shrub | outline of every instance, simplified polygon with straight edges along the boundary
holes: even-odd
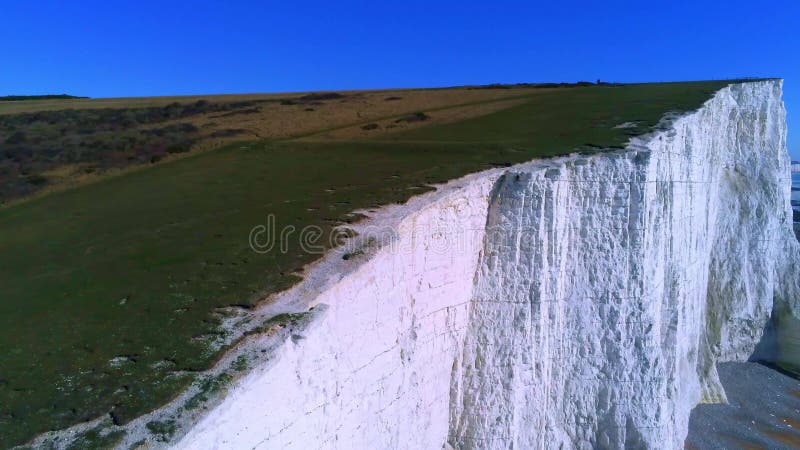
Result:
[[[175,432],[177,428],[174,420],[168,420],[164,421],[152,421],[147,423],[146,426],[149,431],[158,437],[159,440],[165,441],[169,440]]]
[[[5,140],[6,144],[10,144],[12,145],[19,144],[25,142],[27,138],[24,132],[20,131],[16,131],[10,136]]]
[[[404,122],[410,123],[424,121],[429,120],[431,116],[429,116],[423,112],[417,112],[413,114],[396,120],[395,123],[399,123]]]
[[[172,154],[188,152],[189,150],[188,146],[177,144],[166,147],[166,152]]]
[[[307,101],[317,101],[339,99],[344,98],[344,96],[338,93],[313,93],[300,97],[300,100]]]
[[[26,181],[31,184],[35,186],[41,186],[45,184],[46,184],[47,180],[44,176],[34,174],[27,177],[26,176]]]
[[[225,129],[223,130],[219,130],[212,132],[211,136],[216,138],[229,137],[241,134],[247,131],[243,129]]]

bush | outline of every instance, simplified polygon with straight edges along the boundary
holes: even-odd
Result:
[[[430,116],[429,116],[423,112],[418,112],[413,114],[396,120],[395,123],[399,123],[403,122],[410,123],[430,120]]]
[[[189,150],[188,146],[177,144],[175,145],[171,145],[166,148],[166,152],[172,154],[188,152]]]
[[[165,421],[151,421],[146,424],[146,428],[158,438],[158,440],[165,441],[170,439],[177,429],[177,427],[174,420],[167,420]]]
[[[344,96],[340,94],[336,93],[313,93],[300,97],[300,100],[307,101],[317,101],[339,99],[344,98]]]
[[[16,131],[18,132],[15,132],[5,140],[6,144],[10,144],[12,145],[19,144],[25,142],[27,138],[24,132],[20,131]]]
[[[34,175],[29,175],[26,179],[27,182],[35,186],[41,186],[45,184],[46,184],[47,180],[44,176],[33,174]]]

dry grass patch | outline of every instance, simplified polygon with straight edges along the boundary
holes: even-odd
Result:
[[[420,111],[434,110],[460,105],[495,101],[532,93],[533,90],[481,90],[459,89],[421,90],[362,92],[345,93],[339,98],[322,98],[299,101],[303,96],[296,97],[289,103],[274,102],[261,104],[257,111],[250,111],[246,114],[208,114],[197,117],[190,122],[210,135],[226,129],[238,129],[245,130],[236,139],[217,141],[223,144],[249,137],[257,139],[280,139],[300,137],[305,135],[323,133],[341,128],[358,128],[366,123],[400,117]],[[208,148],[217,145],[200,142],[197,148]],[[472,110],[466,118],[481,114],[476,110]],[[485,107],[482,111],[491,112],[493,107]],[[394,91],[398,95],[387,95]],[[397,100],[386,101],[389,97]],[[449,113],[447,117],[456,117]]]
[[[306,137],[301,139],[310,141],[364,139],[368,139],[393,133],[427,126],[451,123],[488,114],[509,108],[522,103],[526,99],[507,99],[460,106],[441,108],[436,108],[432,111],[419,111],[418,114],[423,114],[428,118],[416,120],[412,119],[418,113],[414,113],[372,121],[365,124],[359,124],[332,130]]]
[[[243,141],[290,139],[313,135],[330,135],[339,138],[369,138],[367,131],[401,130],[467,118],[491,112],[503,106],[494,102],[531,95],[532,90],[519,88],[499,90],[455,88],[306,93],[103,99],[36,100],[0,103],[0,143],[8,144],[5,153],[0,152],[0,203],[8,205],[64,189],[148,167]],[[422,111],[433,116],[414,115]],[[380,121],[373,127],[363,125]]]

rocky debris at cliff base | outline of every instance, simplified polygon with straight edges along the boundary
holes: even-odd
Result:
[[[692,410],[689,423],[689,431],[686,441],[686,449],[721,450],[733,448],[754,448],[787,449],[800,448],[800,381],[757,363],[749,362],[729,362],[718,364],[717,368],[720,380],[727,394],[729,404],[700,404]]]

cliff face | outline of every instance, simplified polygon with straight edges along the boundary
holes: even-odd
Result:
[[[784,116],[778,83],[741,84],[721,91],[697,113],[675,120],[666,131],[633,143],[626,152],[565,162],[549,169],[510,171],[499,184],[497,201],[491,202],[487,226],[502,231],[487,235],[483,258],[477,275],[463,353],[456,365],[451,402],[450,440],[459,448],[513,447],[636,447],[682,447],[691,408],[700,401],[725,401],[714,367],[716,361],[746,360],[753,351],[771,314],[775,293],[792,292],[794,280],[781,280],[787,259],[798,256],[790,225],[788,165],[784,144]]]
[[[366,240],[384,243],[348,273],[327,273],[312,297],[317,310],[316,319],[279,346],[271,363],[254,369],[180,441],[179,447],[280,448],[522,448],[665,447],[682,448],[691,408],[699,402],[726,400],[715,371],[715,362],[749,359],[774,309],[785,322],[800,316],[800,250],[791,229],[789,161],[785,146],[785,118],[779,80],[732,85],[720,91],[698,111],[668,121],[663,130],[633,141],[626,150],[540,161],[466,177],[378,218],[372,223],[389,227],[388,241],[385,228],[361,230]]]

